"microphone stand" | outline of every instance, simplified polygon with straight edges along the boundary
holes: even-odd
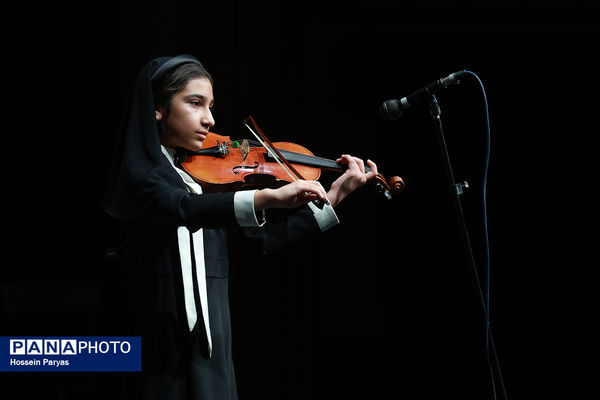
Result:
[[[486,360],[490,369],[490,376],[494,399],[496,398],[495,374],[497,374],[501,383],[502,381],[502,375],[500,370],[499,361],[497,357],[495,345],[489,323],[486,304],[478,275],[476,264],[469,235],[466,224],[460,197],[469,186],[467,182],[456,183],[443,132],[442,123],[440,116],[441,111],[435,94],[431,94],[429,103],[431,116],[432,116],[443,158],[447,177],[449,181],[451,195],[459,226],[463,246],[468,264],[474,289],[479,295],[483,313],[486,318],[484,323]],[[506,392],[503,392],[504,398],[507,399]],[[499,385],[501,386],[504,391],[504,385]],[[491,356],[493,356],[493,364]]]

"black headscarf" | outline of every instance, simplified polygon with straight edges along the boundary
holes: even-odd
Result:
[[[153,203],[167,203],[176,202],[187,193],[184,183],[161,151],[158,126],[155,115],[155,108],[152,84],[163,77],[174,68],[185,63],[194,63],[202,65],[196,58],[190,55],[181,55],[174,57],[161,57],[153,59],[143,67],[137,79],[117,135],[111,169],[109,173],[107,190],[105,198],[105,208],[108,213],[119,220],[130,220],[141,214]]]

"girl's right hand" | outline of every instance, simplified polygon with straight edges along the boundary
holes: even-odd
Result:
[[[256,211],[269,208],[294,208],[317,199],[327,201],[326,192],[322,185],[317,181],[298,180],[276,189],[263,189],[256,192],[254,199],[254,205]]]

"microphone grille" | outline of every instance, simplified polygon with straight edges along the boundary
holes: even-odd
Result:
[[[381,104],[380,109],[379,107],[380,114],[385,121],[392,121],[398,119],[402,115],[403,111],[400,105],[400,101],[396,99],[392,99],[385,102]]]

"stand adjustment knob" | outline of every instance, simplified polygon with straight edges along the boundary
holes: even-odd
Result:
[[[463,181],[462,183],[459,183],[452,185],[453,190],[455,195],[460,195],[464,193],[464,191],[470,187],[467,181]]]

